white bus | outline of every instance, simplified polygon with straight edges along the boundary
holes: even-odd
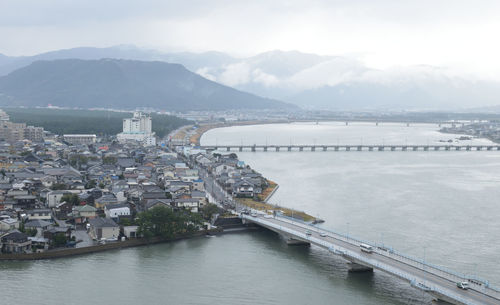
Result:
[[[372,253],[374,250],[372,246],[365,244],[360,244],[360,247],[361,251],[368,253]]]

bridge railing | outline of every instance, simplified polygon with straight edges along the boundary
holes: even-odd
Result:
[[[407,280],[417,288],[439,293],[450,298],[458,301],[464,304],[476,304],[462,297],[457,294],[445,289],[440,288],[434,285],[428,285],[428,282],[424,279],[419,278],[401,270],[380,262],[374,259],[365,257],[347,249],[340,247],[338,247],[343,254],[342,256],[349,258],[353,258],[361,262],[363,262],[376,268],[387,272]],[[334,246],[330,243],[323,240],[308,236],[304,233],[293,230],[264,220],[260,218],[252,218],[253,221],[262,223],[266,223],[266,225],[290,234],[293,236],[297,236],[305,240],[308,240],[318,245],[320,245],[328,249],[333,252],[335,252]],[[419,282],[422,285],[418,285]]]
[[[488,289],[489,293],[487,294],[500,298],[500,289],[489,284],[489,281],[482,279],[476,276],[472,276],[449,269],[442,266],[436,265],[422,259],[405,254],[395,250],[391,247],[377,243],[375,243],[350,236],[346,234],[327,229],[320,228],[302,220],[279,214],[279,218],[284,218],[285,221],[306,228],[313,228],[333,234],[335,234],[337,238],[357,246],[363,243],[377,247],[376,251],[377,253],[397,260],[425,271],[433,274],[456,282],[472,280],[470,283],[477,291]]]

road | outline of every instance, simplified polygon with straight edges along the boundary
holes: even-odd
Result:
[[[373,253],[367,253],[360,250],[359,243],[344,236],[341,236],[331,232],[327,232],[316,227],[282,218],[265,218],[261,215],[257,216],[241,215],[244,219],[261,225],[275,231],[285,232],[296,237],[297,239],[306,241],[331,251],[335,250],[345,259],[378,269],[408,280],[421,287],[427,287],[435,292],[454,298],[458,303],[471,304],[500,304],[500,296],[498,292],[479,285],[472,284],[470,289],[464,290],[457,288],[455,283],[461,280],[441,270],[437,270],[431,266],[424,265],[419,262],[410,260],[395,254],[376,248]],[[321,231],[327,233],[327,236],[320,236]],[[310,231],[311,235],[306,235],[306,231]]]

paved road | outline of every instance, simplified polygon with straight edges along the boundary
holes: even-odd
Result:
[[[389,252],[377,249],[372,253],[365,253],[360,250],[359,243],[350,240],[327,231],[327,236],[320,236],[321,229],[301,223],[282,218],[265,218],[261,216],[254,217],[249,215],[243,215],[244,218],[248,220],[278,231],[289,233],[295,232],[295,237],[301,240],[305,240],[320,247],[332,250],[332,248],[343,252],[342,256],[346,259],[361,262],[366,265],[376,268],[409,280],[413,279],[415,284],[421,283],[425,286],[449,296],[454,296],[461,301],[457,303],[474,304],[500,304],[500,297],[497,292],[478,286],[473,286],[468,290],[463,290],[456,287],[456,283],[461,279],[455,279],[451,276],[431,267],[426,267],[418,266],[418,262],[405,260],[405,259]],[[305,231],[310,231],[311,235],[307,236]],[[487,295],[484,292],[491,295]]]
[[[77,243],[76,248],[78,248],[90,246],[97,244],[91,239],[86,230],[76,230],[71,233],[74,235],[77,241],[82,241]]]

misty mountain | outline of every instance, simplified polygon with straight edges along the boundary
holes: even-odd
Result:
[[[151,107],[164,110],[184,111],[191,110],[265,109],[279,109],[292,108],[296,106],[274,100],[263,98],[228,87],[206,79],[197,74],[191,72],[181,65],[155,61],[138,61],[111,59],[91,60],[66,59],[50,61],[38,61],[0,78],[0,105],[15,106],[45,106],[49,104],[66,107],[80,107],[84,108],[95,107],[134,109],[138,107]]]
[[[414,110],[421,109],[448,110],[470,108],[487,107],[500,104],[498,99],[500,83],[476,79],[458,74],[441,67],[423,66],[412,66],[381,70],[369,68],[362,62],[354,58],[345,56],[324,56],[293,51],[272,51],[245,58],[238,58],[219,52],[192,53],[188,52],[166,53],[129,46],[119,46],[107,48],[79,48],[50,52],[28,57],[0,57],[0,75],[26,65],[38,59],[78,58],[83,59],[117,58],[150,61],[161,61],[181,64],[207,79],[247,92],[260,96],[294,103],[303,107],[315,109],[350,110],[373,109],[398,110],[403,109]]]
[[[0,54],[0,76],[6,75],[20,68],[27,66],[36,61],[46,60],[69,59],[74,59],[93,60],[109,58],[146,61],[162,61],[170,63],[178,63],[184,65],[188,70],[194,71],[207,65],[212,66],[221,66],[233,62],[235,59],[224,53],[219,52],[191,53],[187,52],[171,53],[165,53],[154,50],[142,49],[132,46],[121,45],[106,48],[82,47],[58,50],[39,54],[32,56],[25,56],[13,57]]]

